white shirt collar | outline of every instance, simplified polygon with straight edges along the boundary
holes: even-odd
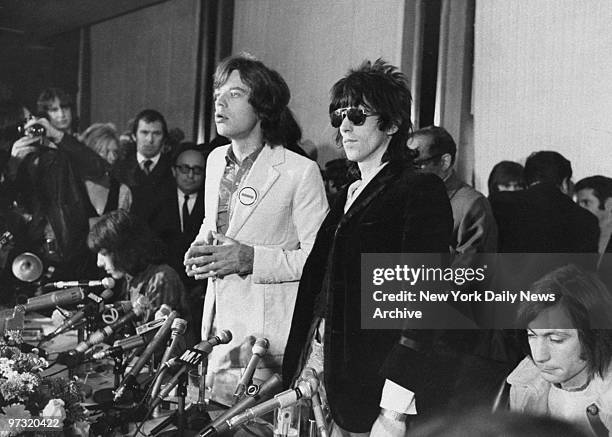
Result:
[[[138,164],[142,169],[144,161],[148,160],[152,161],[150,168],[151,171],[157,164],[160,159],[161,155],[161,153],[159,153],[155,156],[151,158],[148,158],[138,152],[137,153],[137,160]]]

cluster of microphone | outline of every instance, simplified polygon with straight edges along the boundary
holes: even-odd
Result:
[[[113,393],[115,402],[119,402],[127,391],[137,388],[137,376],[156,354],[165,348],[150,391],[149,412],[158,407],[191,368],[196,368],[205,361],[215,346],[228,343],[233,339],[230,330],[224,330],[191,348],[186,348],[184,335],[187,328],[187,321],[178,317],[178,313],[166,305],[162,305],[156,313],[154,319],[138,326],[134,335],[116,340],[113,345],[102,351],[95,351],[95,346],[109,339],[125,326],[142,318],[150,308],[150,302],[142,295],[134,302],[121,302],[111,305],[107,303],[112,297],[113,278],[106,278],[99,281],[63,281],[47,284],[45,288],[64,288],[57,291],[29,299],[26,304],[16,307],[15,312],[39,311],[59,306],[65,306],[85,302],[81,308],[53,331],[44,337],[41,343],[84,324],[88,317],[101,314],[106,310],[120,308],[124,314],[111,323],[95,331],[58,361],[69,365],[82,362],[86,357],[95,360],[110,358],[121,360],[129,351],[128,364],[139,351],[138,357],[129,370],[122,378]],[[269,348],[269,340],[259,337],[253,344],[251,357],[234,391],[234,405],[199,432],[198,437],[209,437],[233,432],[239,427],[278,408],[283,408],[294,405],[302,399],[310,400],[320,437],[328,436],[319,393],[319,380],[313,368],[304,369],[293,388],[279,393],[283,381],[277,373],[260,385],[253,384],[253,377],[259,363]],[[91,293],[86,295],[83,287],[93,287],[104,286],[104,291],[98,295]]]

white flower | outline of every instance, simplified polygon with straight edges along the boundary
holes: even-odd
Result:
[[[41,412],[41,416],[46,417],[58,418],[62,423],[66,417],[65,404],[62,399],[51,399]]]
[[[24,405],[20,404],[12,404],[4,407],[4,414],[0,414],[0,437],[6,437],[19,435],[20,433],[24,432],[24,429],[17,427],[10,427],[9,424],[8,419],[27,419],[31,417],[31,415],[29,411],[25,409]]]

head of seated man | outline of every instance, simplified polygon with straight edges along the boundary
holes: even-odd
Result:
[[[510,397],[510,409],[535,414],[547,414],[589,427],[585,409],[593,403],[605,411],[608,419],[612,410],[612,390],[610,368],[612,357],[612,331],[609,330],[612,324],[612,296],[601,281],[595,276],[573,265],[567,265],[551,272],[532,285],[531,292],[537,294],[553,294],[556,299],[545,301],[524,301],[519,308],[518,319],[519,327],[526,327],[529,355],[506,379],[511,384]],[[610,429],[611,423],[605,425]]]

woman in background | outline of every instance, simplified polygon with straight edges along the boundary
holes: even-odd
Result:
[[[489,196],[501,191],[516,191],[525,189],[524,169],[522,165],[512,161],[501,161],[493,167],[488,180]]]
[[[90,203],[87,206],[90,228],[91,229],[93,225],[103,214],[119,209],[129,210],[132,202],[131,192],[128,186],[120,183],[113,177],[107,173],[95,180],[88,179],[84,181]],[[119,141],[116,130],[114,125],[109,123],[105,124],[97,123],[90,126],[80,137],[81,141],[88,147],[94,151],[104,159],[112,166],[117,160],[119,156]]]

